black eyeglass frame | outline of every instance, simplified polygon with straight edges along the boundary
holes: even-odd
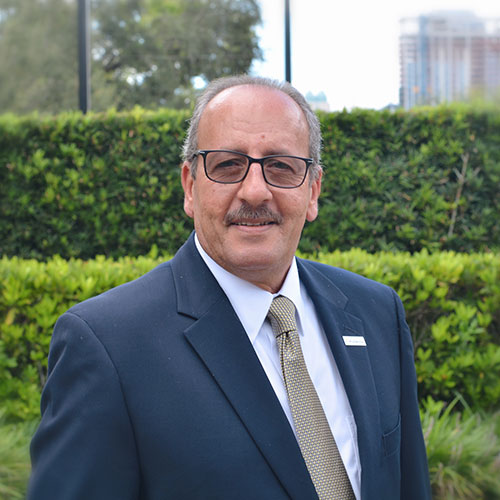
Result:
[[[236,184],[244,181],[249,172],[250,166],[254,163],[258,163],[261,167],[263,177],[266,183],[274,187],[285,189],[294,189],[302,186],[307,176],[310,166],[314,164],[314,160],[312,158],[308,158],[292,155],[280,154],[270,155],[259,158],[255,158],[239,151],[220,149],[215,149],[211,150],[199,150],[193,153],[191,161],[198,156],[202,156],[204,169],[206,177],[213,182],[224,184]],[[207,171],[206,160],[207,154],[214,152],[224,152],[237,154],[248,159],[248,164],[247,168],[242,178],[237,181],[224,181],[216,180],[210,177]],[[305,161],[306,167],[304,176],[300,184],[293,186],[280,186],[269,182],[266,176],[264,168],[264,161],[272,158],[291,158]]]

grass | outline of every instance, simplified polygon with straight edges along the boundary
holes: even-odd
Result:
[[[457,397],[448,407],[442,402],[436,402],[430,399],[425,402],[422,414],[422,422],[429,463],[429,468],[434,500],[487,500],[500,499],[500,413],[489,415],[474,414],[465,406],[463,412],[457,412],[455,406],[462,400]]]
[[[431,482],[434,500],[500,500],[500,413],[485,415],[474,414],[464,403],[462,412],[457,411],[457,405],[462,401],[458,397],[449,405],[429,399],[424,402],[421,415],[428,456]],[[25,498],[27,484],[30,471],[29,452],[29,443],[36,426],[36,422],[9,424],[0,412],[0,499],[5,500],[16,500]]]
[[[29,448],[29,443],[37,423],[22,423],[10,424],[5,422],[0,412],[0,498],[6,500],[15,500],[25,498],[28,479],[30,471]]]

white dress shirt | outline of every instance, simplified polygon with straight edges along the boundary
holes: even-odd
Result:
[[[324,410],[351,483],[356,499],[360,500],[361,469],[357,439],[357,429],[344,386],[323,329],[319,321],[312,301],[300,282],[295,257],[281,289],[274,295],[228,272],[219,265],[206,253],[195,234],[196,248],[225,293],[243,326],[294,432],[295,428],[283,379],[277,344],[270,323],[266,319],[272,300],[276,295],[282,295],[292,300],[296,308],[296,317],[301,346],[308,371]]]

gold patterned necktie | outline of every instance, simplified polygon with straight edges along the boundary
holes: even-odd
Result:
[[[308,372],[303,356],[295,320],[295,307],[292,301],[283,296],[277,296],[273,300],[267,317],[271,323],[277,342],[279,350],[282,370],[298,441],[304,460],[320,500],[355,500],[352,488],[334,438],[332,434],[322,406]]]

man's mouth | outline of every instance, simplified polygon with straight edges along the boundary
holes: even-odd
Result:
[[[224,219],[225,224],[229,226],[233,225],[253,227],[263,226],[282,223],[283,219],[281,215],[264,205],[256,207],[252,207],[248,203],[244,202],[237,210],[227,213]]]
[[[257,222],[248,222],[238,221],[234,221],[230,223],[232,224],[230,225],[246,226],[251,227],[260,226],[271,225],[277,223],[273,221]]]

